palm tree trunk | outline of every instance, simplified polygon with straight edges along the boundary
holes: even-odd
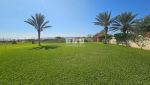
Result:
[[[125,45],[126,46],[128,46],[128,42],[127,35],[129,35],[125,32],[123,32],[124,39]]]
[[[38,31],[38,45],[41,46],[40,34],[40,31]]]
[[[129,47],[130,46],[129,41],[129,37],[128,39],[129,35],[129,31],[127,29],[126,41],[127,39],[127,46]]]
[[[107,37],[108,27],[105,27],[105,44],[107,44]]]

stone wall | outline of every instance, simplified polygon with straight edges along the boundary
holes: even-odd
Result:
[[[145,41],[146,42],[142,48],[142,49],[149,50],[150,50],[150,38]],[[136,43],[132,41],[129,41],[129,45],[134,48],[141,48],[141,46]],[[108,42],[111,44],[117,44],[117,42],[115,38],[113,38]],[[123,44],[118,44],[121,45]]]

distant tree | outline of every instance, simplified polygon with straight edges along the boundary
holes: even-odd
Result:
[[[23,21],[31,25],[37,30],[38,34],[38,45],[41,46],[41,44],[40,41],[41,43],[40,36],[42,31],[46,28],[48,28],[52,26],[48,26],[46,25],[50,22],[49,21],[45,21],[45,19],[44,15],[43,15],[39,13],[40,14],[35,14],[35,16],[31,16],[31,18],[30,18],[25,21]]]
[[[87,35],[88,38],[92,38],[93,36],[90,34]]]
[[[93,40],[93,36],[90,34],[89,33],[85,39],[85,41],[90,42],[94,41]]]
[[[32,40],[32,44],[35,44],[35,40]]]
[[[125,43],[127,47],[128,46],[128,42],[127,38],[128,40],[128,35],[131,30],[133,26],[133,24],[134,26],[137,21],[137,19],[135,19],[137,15],[132,13],[133,12],[125,12],[117,16],[113,23],[112,24],[112,28],[111,26],[112,30],[118,31],[119,29],[123,34],[124,38],[123,36],[124,40]]]
[[[94,21],[95,25],[99,25],[104,27],[105,35],[105,44],[107,41],[107,35],[109,27],[114,20],[115,19],[111,18],[111,12],[102,12],[104,13],[100,13],[96,18],[95,17],[96,21],[95,23]]]
[[[64,39],[64,37],[56,36],[58,37],[54,37],[57,39]]]
[[[12,44],[17,44],[17,42],[18,41],[14,40],[13,39]]]

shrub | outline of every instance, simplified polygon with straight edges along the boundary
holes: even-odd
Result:
[[[120,33],[116,33],[118,34],[114,34],[114,36],[117,42],[117,44],[126,44],[124,45],[129,46],[129,40],[133,40],[134,39],[134,35],[132,34],[128,34]]]
[[[105,35],[100,36],[102,42],[105,44],[111,39],[112,39],[112,35],[107,34],[107,40],[105,42]]]
[[[12,44],[17,44],[17,41],[13,40],[15,41],[12,41]]]
[[[33,39],[32,44],[35,44],[35,41]]]

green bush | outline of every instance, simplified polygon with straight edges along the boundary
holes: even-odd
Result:
[[[35,41],[33,39],[32,44],[35,44]]]
[[[107,40],[105,42],[105,35],[101,36],[101,40],[105,45],[111,38],[112,40],[112,35],[107,34],[109,35],[107,35]]]
[[[12,44],[17,44],[17,41],[13,40],[15,41],[12,41]]]
[[[116,33],[118,34],[114,34],[115,39],[117,40],[117,44],[124,44],[124,42],[127,46],[129,40],[133,40],[134,39],[133,35],[134,36],[133,34],[128,34],[120,33]]]

